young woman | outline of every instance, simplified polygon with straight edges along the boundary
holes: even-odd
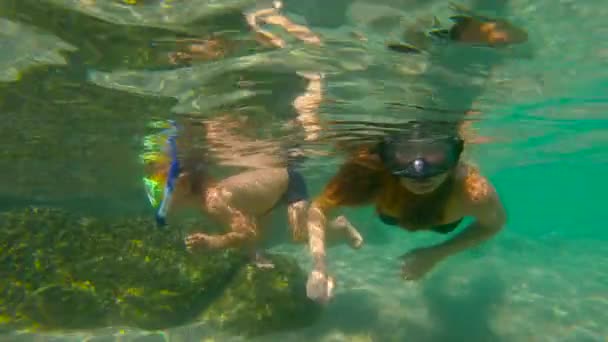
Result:
[[[413,250],[405,254],[402,272],[404,279],[413,280],[421,278],[436,265],[450,256],[475,246],[495,235],[503,227],[506,217],[502,204],[492,184],[473,167],[460,159],[464,144],[453,125],[434,122],[410,122],[402,133],[389,136],[372,148],[366,149],[355,155],[343,165],[318,197],[311,204],[308,217],[309,245],[313,260],[313,268],[307,283],[308,296],[312,299],[324,302],[331,298],[335,282],[327,271],[325,243],[328,217],[340,207],[351,206],[375,206],[379,220],[387,225],[396,226],[410,232],[427,230],[443,234],[452,233],[467,216],[475,220],[463,230],[447,240],[438,244]]]

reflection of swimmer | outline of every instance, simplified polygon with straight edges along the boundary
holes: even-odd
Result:
[[[262,25],[275,25],[284,29],[287,33],[303,42],[310,44],[317,45],[321,45],[321,39],[307,27],[295,23],[281,13],[283,5],[281,1],[275,0],[271,7],[250,12],[245,16],[249,25],[255,32],[260,42],[269,44],[275,47],[281,48],[286,46],[286,41],[279,36],[263,28]]]
[[[230,41],[221,37],[211,37],[206,39],[200,39],[180,40],[176,43],[185,43],[187,44],[178,51],[172,52],[168,55],[170,63],[176,65],[187,65],[194,61],[210,61],[222,58],[236,49],[236,42]]]
[[[287,207],[288,219],[294,241],[302,242],[307,240],[305,221],[308,205],[308,190],[304,179],[297,167],[297,162],[288,162],[286,168],[278,163],[246,171],[219,181],[212,181],[202,155],[179,157],[179,153],[170,152],[164,158],[151,163],[157,172],[147,179],[151,199],[158,209],[157,214],[160,224],[164,223],[165,215],[181,208],[194,207],[202,208],[203,212],[228,229],[224,234],[215,235],[199,232],[189,235],[186,240],[187,247],[191,250],[214,250],[230,248],[247,248],[253,253],[259,266],[268,266],[258,249],[258,244],[264,237],[266,221],[273,210],[283,205]],[[356,230],[344,217],[338,217],[330,226],[331,240],[347,239],[354,249],[362,245],[362,238]],[[225,127],[230,126],[220,119],[218,123],[205,123],[205,128],[208,132],[207,139],[220,134],[223,139],[230,139]],[[172,191],[163,191],[163,184],[167,184],[174,169],[180,170],[173,174]],[[178,135],[176,146],[189,148],[184,143],[180,144]],[[243,137],[231,140],[244,142]],[[185,129],[186,136],[193,133]],[[172,196],[162,204],[168,194]],[[149,186],[155,183],[156,189]]]
[[[282,1],[274,0],[271,6],[246,13],[245,18],[250,28],[254,32],[259,43],[277,48],[285,47],[287,43],[283,38],[265,29],[266,24],[280,27],[289,35],[307,44],[321,45],[321,38],[307,27],[295,23],[281,13],[283,6]],[[322,100],[322,84],[323,74],[312,71],[297,71],[297,75],[304,79],[307,83],[304,92],[296,97],[291,105],[297,110],[295,121],[305,130],[307,142],[317,138],[320,127],[317,110]],[[177,65],[188,65],[194,61],[209,61],[223,58],[235,51],[240,42],[229,40],[220,36],[216,36],[205,39],[197,39],[183,40],[187,45],[180,50],[169,54],[170,63]],[[290,85],[283,86],[280,81],[275,83],[283,89],[276,88],[271,90],[273,94],[270,100],[279,103],[274,96],[278,94],[289,97]],[[248,82],[254,83],[258,80],[246,78],[247,71],[242,73],[241,78],[244,85]],[[275,108],[279,112],[284,112],[285,108]]]
[[[474,222],[452,238],[433,246],[416,249],[405,254],[402,272],[405,279],[414,280],[421,278],[437,264],[451,255],[473,247],[495,235],[505,223],[505,212],[491,183],[473,167],[460,160],[460,156],[463,149],[463,140],[450,130],[446,132],[447,124],[427,122],[408,123],[408,131],[388,137],[374,147],[358,154],[342,166],[323,191],[313,202],[309,211],[309,242],[314,265],[307,284],[308,296],[316,300],[325,301],[330,298],[334,282],[327,272],[325,258],[325,224],[327,215],[339,207],[374,205],[379,218],[384,224],[399,226],[409,231],[431,231],[444,234],[454,231],[466,216],[476,218]]]
[[[449,29],[440,29],[429,32],[434,36],[468,44],[483,45],[493,47],[525,43],[528,39],[528,33],[505,20],[482,17],[464,16],[454,16],[449,18],[456,23]]]
[[[422,20],[418,20],[415,25],[408,28],[404,34],[409,43],[391,43],[387,44],[388,48],[396,52],[411,54],[420,53],[428,49],[432,42],[428,39],[429,35],[436,38],[472,45],[484,46],[497,48],[507,46],[524,43],[528,41],[528,33],[523,29],[503,19],[493,18],[478,15],[463,7],[452,4],[451,8],[457,12],[458,14],[449,18],[455,23],[448,29],[440,28],[441,24],[437,18],[433,18],[433,25],[434,29],[428,32],[423,32],[419,30],[419,26],[422,26]]]
[[[272,25],[280,27],[288,34],[297,39],[305,43],[315,45],[320,45],[321,41],[319,37],[307,27],[295,23],[281,13],[282,5],[281,1],[273,1],[273,6],[249,12],[245,14],[246,21],[250,28],[255,34],[255,38],[259,44],[276,48],[282,48],[287,45],[286,41],[277,34],[271,32],[264,27],[267,25]],[[236,51],[240,45],[251,42],[230,40],[219,35],[201,39],[191,39],[178,41],[178,43],[187,43],[178,50],[169,54],[169,63],[176,65],[187,65],[194,61],[210,61],[223,58]]]

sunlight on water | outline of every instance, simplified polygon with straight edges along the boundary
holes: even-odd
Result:
[[[608,300],[605,193],[608,158],[608,40],[608,8],[603,1],[472,0],[456,5],[436,0],[285,1],[275,17],[260,15],[279,2],[247,0],[4,0],[0,6],[0,102],[4,123],[0,128],[2,182],[0,186],[0,341],[479,341],[606,341]],[[213,226],[212,220],[187,211],[164,231],[156,228],[148,197],[155,205],[164,175],[155,168],[163,156],[156,152],[168,141],[168,119],[176,120],[182,130],[177,145],[189,144],[191,152],[178,155],[186,166],[204,173],[210,168],[224,177],[238,172],[282,167],[286,159],[299,162],[315,197],[348,153],[413,119],[438,119],[454,123],[465,122],[466,156],[494,183],[509,214],[507,229],[494,241],[446,260],[424,281],[406,284],[399,275],[400,254],[438,241],[437,234],[408,234],[380,223],[372,209],[347,210],[346,214],[366,239],[361,251],[339,246],[329,249],[330,266],[337,279],[336,297],[324,308],[305,299],[305,278],[311,267],[311,257],[301,245],[290,245],[284,212],[268,216],[273,271],[256,269],[239,252],[194,257],[183,251],[183,233]],[[520,43],[495,48],[446,40],[441,31],[457,24],[453,15],[497,18]],[[195,162],[194,152],[209,157],[213,167]]]

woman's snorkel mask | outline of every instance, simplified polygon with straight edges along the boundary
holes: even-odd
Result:
[[[380,143],[379,154],[384,164],[391,173],[396,176],[410,179],[421,180],[433,177],[447,172],[457,164],[463,150],[464,142],[460,137],[452,135],[433,135],[432,129],[425,131],[424,125],[416,124],[411,132],[405,132],[405,134],[396,134],[387,137]]]

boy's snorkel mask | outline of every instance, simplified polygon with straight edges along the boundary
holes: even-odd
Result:
[[[387,137],[381,142],[379,152],[381,159],[389,171],[395,176],[419,180],[430,178],[447,172],[457,164],[463,149],[464,141],[456,135],[435,134],[436,130],[434,127],[422,122],[414,122],[408,125],[411,130]]]
[[[142,178],[144,183],[147,196],[152,206],[155,210],[155,218],[158,226],[166,226],[166,218],[176,182],[180,174],[180,164],[178,158],[176,139],[177,137],[178,129],[174,121],[169,121],[169,127],[158,134],[146,138],[144,143],[146,151],[143,156],[144,163],[158,167],[153,171],[151,176]]]

